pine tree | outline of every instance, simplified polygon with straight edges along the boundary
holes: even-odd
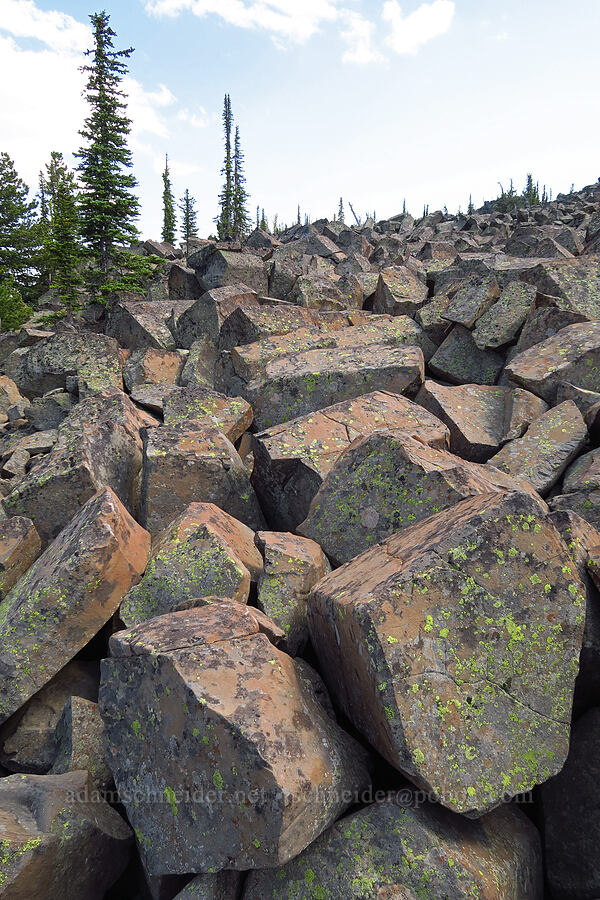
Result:
[[[526,185],[523,191],[522,196],[526,206],[531,207],[539,205],[540,201],[539,190],[539,183],[534,183],[533,176],[530,172],[526,177]]]
[[[472,215],[474,213],[475,209],[472,199],[472,195],[470,193],[469,197],[469,201],[468,205],[467,212],[468,215]]]
[[[233,230],[233,164],[231,140],[232,119],[230,97],[226,94],[224,100],[224,106],[222,115],[225,144],[225,156],[221,174],[225,180],[219,197],[220,213],[215,220],[219,239],[224,240],[230,238]]]
[[[245,188],[245,184],[246,180],[244,172],[244,156],[241,149],[240,140],[239,127],[236,125],[234,143],[233,197],[233,207],[232,214],[233,216],[232,227],[233,236],[235,240],[243,240],[249,231],[250,224],[250,220],[247,209],[248,194]]]
[[[261,211],[260,229],[266,232],[268,232],[269,228],[268,221],[265,215],[264,207]]]
[[[38,190],[39,218],[38,225],[40,246],[41,246],[38,265],[40,274],[39,283],[39,289],[41,294],[45,293],[50,287],[50,272],[49,263],[46,250],[49,238],[49,209],[45,178],[42,170],[40,170],[38,178]]]
[[[48,210],[48,223],[45,231],[44,258],[48,267],[51,287],[70,315],[73,310],[78,308],[80,298],[79,289],[83,282],[80,272],[83,255],[81,243],[81,225],[78,206],[77,189],[73,173],[68,169],[61,154],[55,151],[51,153],[51,161],[46,167],[47,175],[44,184]]]
[[[35,216],[36,201],[28,199],[29,189],[16,172],[13,161],[7,153],[1,152],[0,157],[0,282],[8,278],[19,292],[27,298],[36,296],[37,270],[39,262],[40,236],[40,228]]]
[[[104,11],[90,15],[94,36],[94,47],[85,53],[92,61],[81,69],[88,77],[85,93],[91,111],[80,134],[86,143],[75,156],[80,160],[78,169],[83,191],[81,199],[82,227],[83,236],[102,271],[108,273],[115,248],[138,236],[134,221],[139,213],[139,202],[133,191],[138,182],[128,170],[132,168],[132,155],[126,143],[132,124],[126,113],[126,96],[120,86],[128,70],[126,61],[133,52],[133,48],[114,50],[113,39],[116,35],[110,26],[108,13]]]
[[[337,221],[344,223],[345,219],[345,217],[343,200],[340,196],[340,198],[337,217]]]
[[[181,233],[182,239],[185,245],[185,254],[188,255],[189,251],[189,243],[191,239],[198,236],[197,227],[197,213],[195,207],[196,202],[194,197],[191,196],[187,188],[184,195],[181,199],[179,206],[182,215],[181,222]]]
[[[259,229],[260,227],[260,212],[259,207],[257,204],[256,211],[256,228]]]
[[[175,205],[170,178],[170,174],[168,164],[168,155],[165,155],[165,168],[162,175],[163,185],[163,215],[162,240],[170,244],[174,244],[176,233],[176,222]]]
[[[301,215],[300,204],[298,204],[297,213],[297,225],[301,225]]]

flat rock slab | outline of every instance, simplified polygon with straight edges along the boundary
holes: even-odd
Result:
[[[596,259],[578,259],[561,262],[544,262],[524,273],[523,278],[536,286],[538,292],[551,298],[557,307],[577,313],[592,321],[600,321],[600,271]]]
[[[147,349],[134,351],[127,360],[124,367],[123,378],[126,389],[130,392],[134,385],[145,384],[177,384],[180,375],[185,361],[183,351],[171,351],[148,348]]]
[[[458,386],[446,386],[427,380],[416,398],[418,402],[448,426],[450,433],[450,448],[452,452],[472,461],[483,462],[496,452],[506,439],[521,436],[529,424],[547,411],[548,405],[538,397],[526,391],[503,386],[490,386],[474,384]]]
[[[128,816],[136,833],[146,868],[152,875],[217,872],[226,867],[241,869],[269,867],[286,862],[306,847],[346,809],[353,793],[368,785],[364,751],[327,715],[291,658],[277,649],[261,631],[257,612],[228,600],[218,604],[163,616],[111,638],[112,659],[103,660],[100,705],[107,736],[109,760],[118,789],[125,800]]]
[[[151,557],[142,580],[126,594],[120,608],[120,616],[127,627],[174,610],[178,605],[195,598],[222,597],[245,603],[248,599],[251,581],[256,581],[262,571],[262,556],[255,546],[253,531],[211,503],[192,503],[154,540]]]
[[[530,311],[523,325],[516,347],[516,352],[520,354],[553,336],[566,327],[587,320],[583,316],[566,310],[543,306]]]
[[[311,638],[333,699],[375,748],[422,789],[434,793],[445,807],[476,817],[559,772],[568,752],[572,699],[584,629],[585,589],[560,535],[546,517],[544,504],[523,493],[478,495],[396,534],[323,579],[312,592],[308,609]]]
[[[0,722],[4,721],[17,710],[89,642],[116,611],[123,596],[145,569],[150,548],[150,536],[132,518],[112,491],[108,488],[88,501],[55,541],[48,547],[0,605],[0,670],[3,674],[0,684]]]
[[[202,387],[180,388],[168,394],[163,403],[164,424],[171,425],[194,422],[199,426],[210,425],[219,428],[232,443],[238,440],[251,425],[253,420],[253,412],[249,403],[241,397],[230,397]]]
[[[160,532],[193,502],[206,502],[213,503],[255,530],[264,527],[264,519],[246,469],[232,443],[214,426],[200,426],[192,422],[176,426],[172,425],[146,429],[143,433],[144,444],[141,491],[140,520],[153,535]]]
[[[36,560],[41,551],[41,540],[31,520],[19,515],[0,521],[0,600],[4,598],[20,578]]]
[[[497,900],[513,897],[522,900],[543,900],[542,856],[538,831],[521,812],[511,808],[498,809],[476,822],[455,816],[438,806],[420,803],[407,790],[398,792],[398,797],[373,804],[337,822],[298,857],[280,869],[249,873],[242,900],[280,900],[284,897],[359,900],[372,897],[381,900],[419,900],[426,897],[453,900],[475,897]]]
[[[390,429],[357,438],[339,457],[312,501],[307,518],[297,529],[303,535],[317,542],[336,565],[344,564],[390,535],[476,494],[517,490],[520,486],[515,480],[492,468],[465,461],[447,452],[425,446],[403,432]]]
[[[581,414],[573,401],[568,400],[554,407],[533,422],[523,437],[510,441],[494,456],[489,460],[489,464],[508,474],[526,478],[541,495],[545,496],[556,484],[567,467],[586,444],[588,437],[588,430]]]
[[[422,351],[417,347],[394,348],[368,346],[364,348],[314,350],[270,362],[266,366],[264,375],[250,382],[245,393],[254,410],[256,427],[261,430],[332,405],[332,401],[348,400],[376,390],[390,391],[394,393],[417,392],[424,378],[424,361]]]
[[[443,318],[453,323],[472,330],[475,324],[490,308],[500,296],[500,288],[494,274],[483,277],[475,276],[467,280],[464,285],[455,294],[443,313]]]
[[[473,338],[477,347],[482,350],[499,348],[509,343],[515,339],[535,302],[536,294],[535,287],[516,281],[508,284],[494,304],[478,319],[473,334]]]
[[[106,334],[116,339],[120,346],[132,350],[143,350],[149,348],[161,350],[176,350],[176,342],[167,323],[175,309],[180,315],[193,300],[184,301],[168,301],[164,300],[152,301],[121,301],[111,308],[106,327]]]
[[[350,324],[347,317],[332,316],[290,304],[280,304],[276,306],[239,307],[229,314],[220,328],[219,347],[223,350],[230,350],[237,346],[249,344],[269,336],[282,335],[300,328],[314,326],[324,330],[331,330]]]
[[[513,381],[531,391],[550,403],[555,400],[558,387],[561,382],[567,382],[581,389],[600,392],[600,322],[584,322],[570,325],[548,339],[513,358],[506,366],[506,374]]]
[[[61,775],[14,775],[0,780],[0,848],[2,863],[0,875],[0,892],[8,898],[36,900],[59,897],[69,900],[102,900],[106,892],[126,868],[133,844],[131,831],[120,815],[102,797],[92,797],[93,789],[84,770]]]
[[[596,449],[588,452],[579,457],[576,461],[571,464],[565,474],[563,485],[563,492],[568,493],[579,491],[588,491],[600,489],[600,450]]]
[[[492,385],[496,383],[504,364],[504,359],[501,354],[488,350],[482,350],[478,348],[470,331],[461,326],[455,326],[428,362],[428,368],[435,375],[454,384],[465,384],[476,383],[484,385]]]
[[[449,442],[449,429],[437,418],[421,406],[400,395],[383,391],[373,391],[354,400],[342,402],[253,436],[254,464],[252,481],[270,523],[283,531],[293,531],[307,515],[310,503],[341,452],[357,437],[385,427],[401,429],[427,445],[443,449]]]
[[[420,281],[414,274],[404,267],[395,266],[382,269],[373,299],[373,308],[375,312],[397,315],[411,315],[427,301],[428,289],[424,281]]]

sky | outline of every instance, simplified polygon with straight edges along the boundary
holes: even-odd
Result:
[[[107,0],[101,8],[72,0],[0,0],[0,149],[10,154],[22,178],[36,190],[37,174],[56,149],[72,164],[86,110],[80,66],[90,44],[89,13],[105,8],[110,15],[117,48],[135,47],[125,85],[133,125],[130,139],[142,210],[138,226],[144,237],[160,238],[162,170],[168,152],[174,192],[179,199],[187,187],[197,201],[200,235],[214,231],[223,154],[221,115],[224,93],[229,93],[244,152],[252,218],[258,204],[270,220],[293,224],[297,214],[333,218],[341,196],[361,216],[391,217],[405,205],[414,214],[447,206],[450,211],[497,196],[499,182],[522,187],[529,171],[556,194],[594,182],[600,177],[600,0],[349,0]]]

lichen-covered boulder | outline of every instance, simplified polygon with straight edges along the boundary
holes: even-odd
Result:
[[[15,516],[0,521],[0,600],[4,598],[20,578],[36,560],[41,550],[41,540],[31,520],[21,516]]]
[[[256,581],[262,569],[262,556],[255,546],[253,531],[211,503],[191,503],[154,541],[150,560],[143,577],[124,597],[120,609],[120,618],[129,627],[156,616],[172,611],[185,601],[206,597],[221,597],[247,603],[251,581]]]
[[[232,285],[217,287],[206,291],[177,317],[172,320],[172,329],[179,347],[188,348],[197,340],[205,338],[216,345],[219,341],[220,328],[228,316],[239,306],[258,307],[259,301],[256,292],[245,284],[240,283]]]
[[[288,533],[262,531],[256,534],[256,543],[264,558],[264,568],[259,577],[257,602],[260,609],[285,631],[285,640],[280,646],[294,657],[309,641],[306,611],[307,598],[314,585],[331,570],[329,563],[320,547],[314,541]]]
[[[476,494],[519,489],[515,480],[494,469],[465,461],[447,452],[428,447],[399,430],[387,429],[357,439],[341,454],[312,501],[307,517],[298,527],[299,533],[319,543],[330,559],[338,565],[345,563],[390,535]]]
[[[193,422],[200,426],[209,425],[216,427],[233,443],[252,425],[253,412],[249,403],[241,397],[230,397],[202,387],[189,387],[170,392],[163,400],[163,414],[165,424],[170,425]]]
[[[219,248],[212,244],[207,244],[188,256],[188,265],[194,269],[201,285],[207,291],[225,286],[246,285],[260,296],[266,296],[268,292],[268,282],[266,268],[259,256],[252,253]]]
[[[175,340],[167,323],[176,308],[180,315],[188,304],[194,301],[176,302],[163,300],[155,301],[126,301],[122,300],[111,306],[106,327],[106,334],[116,339],[122,347],[132,350],[143,350],[150,348],[161,350],[175,350],[176,346]]]
[[[576,313],[591,321],[600,321],[600,276],[597,260],[593,258],[572,260],[568,262],[543,262],[525,272],[522,279],[536,286],[538,292],[551,301],[557,308]]]
[[[541,495],[545,495],[554,487],[569,464],[577,455],[585,445],[588,437],[587,427],[581,414],[573,401],[568,400],[551,409],[533,422],[523,437],[508,442],[489,460],[489,464],[508,474],[525,477]]]
[[[589,523],[596,529],[600,529],[600,489],[574,491],[566,494],[555,495],[548,500],[548,504],[553,511],[559,511],[570,510],[576,513]]]
[[[66,702],[56,727],[54,737],[54,760],[49,774],[62,774],[73,771],[84,770],[88,772],[91,781],[99,791],[106,790],[112,782],[112,775],[107,763],[104,736],[104,728],[97,701],[92,701],[73,694]]]
[[[481,277],[474,276],[467,280],[464,284],[454,295],[443,313],[443,318],[455,324],[471,330],[476,323],[490,308],[500,296],[500,288],[494,274]]]
[[[189,422],[178,425],[165,425],[159,428],[148,428],[143,431],[143,457],[140,510],[140,521],[153,535],[161,531],[192,502],[211,502],[257,531],[264,526],[264,519],[247,471],[233,445],[216,427]]]
[[[429,370],[435,375],[453,384],[468,384],[495,385],[504,364],[504,359],[502,355],[492,350],[482,350],[478,348],[470,331],[462,326],[455,326],[439,347],[428,363]]]
[[[35,397],[25,413],[26,418],[37,431],[45,431],[49,429],[57,429],[60,424],[70,413],[74,403],[72,395],[59,388],[49,392],[42,397]]]
[[[419,307],[423,305],[428,295],[427,285],[406,268],[399,265],[382,269],[373,299],[373,308],[375,312],[397,315],[413,315]]]
[[[252,481],[270,523],[282,531],[294,531],[307,514],[311,501],[342,451],[357,437],[385,427],[401,429],[423,443],[438,448],[445,448],[449,441],[449,429],[430,412],[400,395],[384,391],[374,391],[350,401],[345,401],[272,428],[253,436],[254,465]]]
[[[508,283],[494,304],[477,320],[473,333],[474,342],[479,349],[495,349],[503,346],[514,340],[533,306],[536,298],[536,288],[518,281]]]
[[[339,821],[296,858],[281,868],[249,873],[242,900],[282,900],[286,898],[326,898],[330,900],[422,900],[462,900],[468,896],[489,900],[543,900],[543,877],[540,841],[536,828],[519,810],[509,807],[497,810],[475,822],[453,815],[439,806],[421,801],[410,790],[402,790],[395,796],[367,807]]]
[[[174,900],[233,900],[238,897],[243,878],[243,873],[227,870],[223,870],[215,874],[199,875],[189,882],[184,889],[177,894]]]
[[[390,537],[325,578],[316,586],[309,600],[308,615],[311,638],[332,696],[374,747],[421,788],[436,795],[445,806],[467,815],[479,815],[550,777],[561,769],[568,751],[570,714],[584,627],[585,590],[560,535],[546,517],[544,503],[524,493],[479,494]]]
[[[563,485],[563,493],[569,493],[579,491],[590,491],[600,489],[600,450],[596,449],[582,455],[574,462],[569,467],[565,474]]]
[[[218,355],[216,347],[206,337],[192,343],[180,377],[181,386],[197,386],[211,389],[215,386],[214,371]]]
[[[327,327],[327,317],[312,310],[290,304],[281,304],[276,306],[238,307],[226,317],[220,328],[219,347],[223,350],[230,350],[235,347],[249,344],[268,336],[281,335],[301,328],[313,326]]]
[[[127,865],[132,848],[132,833],[125,821],[101,796],[96,796],[84,770],[61,775],[14,775],[0,780],[0,894],[12,900],[46,900],[59,897],[65,900],[103,900],[106,892],[117,880]]]
[[[103,661],[100,706],[107,736],[110,765],[138,841],[147,871],[152,874],[211,873],[226,868],[243,869],[269,867],[286,862],[306,847],[337,818],[368,783],[364,751],[327,715],[290,657],[278,650],[261,630],[261,614],[230,600],[208,606],[169,614],[111,637],[112,658]]]
[[[30,401],[23,397],[14,381],[6,375],[0,375],[0,423],[4,423],[8,421],[8,410],[15,406],[21,411],[22,416],[30,406]]]
[[[132,518],[113,492],[107,488],[87,502],[76,516],[15,586],[0,606],[0,721],[4,721],[45,684],[96,635],[117,609],[124,594],[140,577],[146,567],[151,537]]]
[[[134,351],[127,360],[124,367],[123,378],[126,389],[130,392],[135,384],[177,384],[180,375],[186,358],[181,351],[172,351],[147,348]]]

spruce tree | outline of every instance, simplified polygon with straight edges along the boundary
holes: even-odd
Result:
[[[94,47],[85,53],[92,61],[80,69],[88,76],[85,95],[91,111],[80,133],[85,143],[76,155],[79,160],[79,178],[82,186],[81,207],[83,236],[103,273],[108,273],[115,248],[134,239],[138,233],[134,223],[139,213],[139,202],[133,191],[138,182],[128,170],[132,168],[132,155],[127,143],[132,124],[126,112],[126,96],[122,89],[122,82],[128,70],[127,62],[134,49],[115,50],[113,40],[117,36],[109,24],[109,15],[103,11],[90,15],[94,37]]]
[[[259,229],[260,227],[260,212],[259,207],[257,204],[256,211],[256,228]]]
[[[269,226],[267,218],[266,219],[264,208],[261,211],[260,229],[266,232],[270,231],[269,230]]]
[[[190,240],[198,236],[197,227],[197,213],[195,209],[196,201],[187,188],[184,195],[181,199],[179,206],[181,213],[181,233],[182,239],[185,245],[185,254],[188,255]]]
[[[168,164],[168,155],[165,155],[165,168],[162,175],[163,183],[163,215],[162,240],[170,244],[174,244],[176,233],[176,222],[175,205],[170,178],[170,174]]]
[[[0,157],[0,282],[8,279],[25,298],[34,297],[37,280],[37,268],[39,263],[40,229],[35,215],[36,201],[28,199],[29,189],[16,172],[13,161],[6,152],[1,152]]]
[[[342,197],[340,197],[340,198],[337,217],[337,221],[344,223],[345,219],[344,206]]]
[[[245,188],[244,159],[240,143],[239,127],[236,125],[234,144],[233,196],[233,224],[232,231],[235,240],[243,240],[249,231],[250,224],[250,220],[247,209],[248,194]]]
[[[220,212],[214,221],[217,225],[218,239],[225,240],[230,238],[233,230],[233,164],[231,140],[232,119],[230,97],[226,94],[224,100],[224,106],[222,115],[225,144],[225,156],[221,174],[225,178],[222,190],[219,196]]]
[[[78,308],[80,298],[79,289],[83,282],[80,272],[83,255],[81,244],[81,225],[78,206],[77,189],[73,173],[68,169],[61,154],[57,152],[51,152],[51,162],[46,167],[47,174],[44,185],[48,212],[48,222],[45,230],[44,251],[44,258],[48,268],[51,287],[70,315],[73,310]]]

